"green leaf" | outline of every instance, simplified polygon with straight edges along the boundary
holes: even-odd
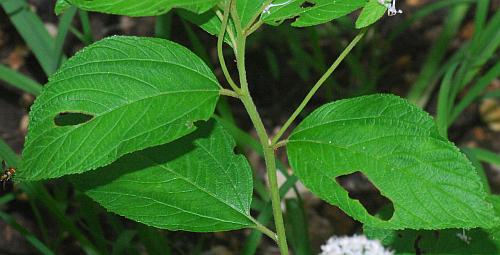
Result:
[[[58,177],[69,174],[80,173],[107,165],[123,155],[138,150],[170,142],[195,130],[193,122],[207,119],[213,114],[219,93],[219,85],[215,77],[203,61],[187,49],[177,44],[162,39],[130,37],[110,37],[85,48],[65,64],[58,73],[50,77],[49,81],[31,109],[29,130],[23,154],[24,161],[16,176],[21,180],[35,180]]]
[[[64,8],[67,3],[74,5],[84,10],[93,11],[112,14],[132,16],[153,16],[160,15],[167,12],[173,8],[183,8],[198,13],[204,12],[215,6],[218,0],[192,0],[188,1],[184,0],[110,0],[68,0],[64,1],[58,1],[56,5],[56,11]]]
[[[208,121],[193,133],[171,143],[136,152],[125,156],[107,167],[73,177],[77,187],[110,211],[142,223],[159,228],[200,232],[222,231],[255,226],[250,214],[250,208],[252,192],[252,173],[248,162],[243,155],[234,155],[235,141],[216,121]]]
[[[367,0],[338,0],[334,1],[330,0],[281,0],[273,2],[273,5],[269,6],[262,16],[263,21],[272,25],[276,25],[281,23],[285,20],[297,17],[291,26],[303,27],[316,25],[328,22],[330,21],[346,15],[362,7],[366,4]]]
[[[26,43],[28,47],[33,53],[46,75],[52,74],[57,70],[59,62],[64,61],[64,57],[61,58],[60,54],[55,54],[54,49],[55,40],[48,32],[43,22],[38,15],[31,10],[28,4],[27,0],[1,0],[0,4],[16,29],[16,30]]]
[[[389,246],[397,254],[416,254],[420,253],[431,254],[454,254],[458,255],[481,254],[500,254],[500,228],[498,227],[491,229],[482,229],[478,228],[469,230],[459,229],[451,229],[435,231],[413,230],[392,230],[376,228],[364,226],[364,234],[373,239],[380,239],[385,246]],[[491,195],[489,200],[493,203],[497,215],[500,215],[500,196],[495,195]]]
[[[486,193],[474,168],[464,155],[451,143],[440,136],[433,120],[427,113],[397,96],[389,95],[372,95],[353,99],[341,100],[320,107],[304,120],[293,132],[287,145],[288,156],[294,172],[309,189],[324,200],[339,207],[355,219],[372,226],[393,229],[401,229],[405,228],[420,229],[491,227],[497,223],[491,204],[485,201]],[[362,171],[380,191],[382,195],[392,200],[395,211],[391,219],[387,221],[382,220],[370,215],[359,201],[350,199],[346,190],[336,182],[336,177]]]
[[[18,88],[26,92],[36,96],[40,94],[42,89],[42,85],[30,78],[20,73],[1,64],[0,65],[0,79],[10,85]]]
[[[378,2],[380,1],[378,0],[370,0],[365,6],[362,11],[360,15],[356,21],[356,28],[359,29],[366,27],[374,23],[384,16],[388,8]]]
[[[222,25],[221,19],[217,16],[216,11],[210,10],[206,12],[201,14],[197,14],[189,11],[183,10],[178,10],[177,12],[181,17],[198,26],[211,35],[218,36]],[[232,47],[232,41],[230,33],[232,33],[233,39],[237,36],[234,34],[236,30],[232,19],[229,19],[228,24],[229,31],[225,33],[224,41]]]
[[[68,0],[57,0],[55,7],[55,11],[56,15],[59,15],[63,13],[72,6],[71,5],[71,4],[66,1]]]
[[[258,16],[257,14],[262,7],[263,3],[264,5],[265,0],[240,0],[236,1],[236,8],[241,24],[242,27],[245,28],[248,26],[252,25],[250,23],[254,16]]]

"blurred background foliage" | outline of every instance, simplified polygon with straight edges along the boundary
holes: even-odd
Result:
[[[348,57],[304,112],[304,116],[321,104],[338,99],[374,93],[393,93],[406,98],[434,115],[441,133],[463,148],[493,193],[500,193],[500,79],[499,47],[500,43],[500,0],[407,0],[397,2],[404,13],[393,17],[386,17],[370,28],[365,38]],[[104,37],[117,34],[160,37],[178,42],[189,48],[208,63],[223,82],[223,77],[217,61],[216,39],[182,18],[175,10],[159,17],[135,18],[90,13],[72,8],[59,17],[53,13],[54,0],[0,0],[0,157],[13,166],[18,165],[28,123],[27,111],[47,80],[68,58],[87,45]],[[10,184],[7,189],[0,191],[0,254],[276,254],[275,244],[258,233],[248,230],[222,233],[202,234],[157,230],[108,213],[93,201],[76,191],[63,178],[51,182]],[[285,121],[311,87],[356,33],[354,26],[356,13],[319,26],[295,29],[286,23],[278,27],[266,26],[250,37],[248,44],[248,68],[250,88],[268,128],[275,131]],[[291,247],[295,254],[316,254],[321,244],[333,234],[342,235],[360,232],[362,226],[334,207],[323,203],[306,192],[288,169],[285,155],[280,152],[283,185],[280,192],[288,198],[284,203]],[[231,132],[238,142],[238,151],[247,155],[255,170],[255,192],[252,211],[262,223],[269,224],[271,213],[259,147],[242,106],[231,100],[221,100],[217,117]],[[360,199],[370,212],[376,212],[388,202],[361,176],[353,176],[343,183],[352,196]],[[235,73],[235,66],[229,61],[231,71]],[[228,48],[227,59],[234,59]]]

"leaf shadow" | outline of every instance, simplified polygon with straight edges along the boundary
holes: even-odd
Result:
[[[391,246],[396,252],[415,254],[498,254],[498,248],[485,230],[477,228],[470,230],[453,229],[439,230],[401,230],[397,231]]]
[[[118,179],[123,175],[141,171],[156,165],[162,165],[175,160],[191,152],[196,149],[196,141],[200,139],[205,139],[209,137],[215,129],[216,121],[212,119],[205,122],[201,121],[194,124],[197,128],[195,131],[170,143],[148,148],[125,155],[109,165],[98,169],[80,174],[72,175],[67,177],[69,181],[73,183],[78,190],[85,192],[108,184]]]

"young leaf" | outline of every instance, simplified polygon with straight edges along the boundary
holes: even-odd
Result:
[[[440,136],[432,118],[425,112],[397,96],[387,95],[372,95],[352,99],[342,100],[320,107],[304,120],[293,132],[287,144],[288,157],[294,172],[309,189],[324,200],[339,207],[355,219],[372,226],[391,229],[401,229],[405,228],[420,229],[491,227],[497,223],[491,204],[485,201],[486,193],[475,170],[465,156],[451,143]],[[385,221],[371,216],[359,201],[350,199],[346,190],[336,182],[336,177],[356,172],[361,170],[379,190],[383,195],[391,200],[395,210],[391,220]]]
[[[239,0],[237,1],[236,2],[236,8],[241,24],[242,27],[244,28],[250,25],[251,25],[250,22],[253,17],[257,15],[257,13],[261,8],[265,1],[266,0]]]
[[[252,192],[252,173],[248,162],[244,156],[234,154],[235,141],[216,121],[209,121],[201,126],[193,133],[171,143],[132,153],[101,169],[72,177],[77,187],[110,211],[150,226],[172,230],[182,230],[202,232],[231,230],[254,226],[254,222],[250,215],[250,208]]]
[[[356,28],[359,29],[366,27],[374,23],[378,20],[383,17],[387,10],[387,7],[379,3],[379,0],[370,0],[365,6],[362,10],[360,15],[356,21]]]
[[[262,16],[263,21],[269,24],[274,25],[281,24],[284,20],[289,19],[296,18],[292,24],[292,26],[303,27],[316,25],[328,22],[348,14],[362,7],[366,4],[366,0],[338,0],[334,1],[330,0],[280,0],[278,1],[274,1],[264,12]]]
[[[219,93],[219,85],[215,77],[203,61],[187,49],[177,44],[162,39],[129,37],[111,37],[96,43],[84,49],[65,64],[58,73],[50,77],[49,81],[31,109],[29,130],[23,154],[24,162],[16,176],[22,180],[37,180],[58,177],[69,174],[80,173],[107,165],[123,155],[138,150],[170,142],[195,130],[193,122],[207,119],[213,114]]]
[[[192,0],[188,1],[184,0],[122,0],[118,1],[116,0],[112,1],[108,0],[59,0],[56,5],[55,9],[57,13],[66,8],[68,3],[88,11],[93,11],[112,14],[132,16],[153,16],[160,15],[167,12],[173,8],[183,8],[197,13],[201,13],[206,11],[213,7],[219,0]]]
[[[214,10],[210,10],[206,12],[201,14],[197,14],[189,11],[183,10],[178,10],[177,12],[181,17],[198,26],[207,32],[212,35],[218,36],[221,28],[222,24],[221,18],[217,16],[216,12]],[[231,32],[226,32],[224,39],[224,41],[232,47],[232,41],[230,33],[235,33],[236,29],[235,30],[234,24],[230,18],[228,22],[228,27]],[[236,36],[236,34],[233,34],[233,40]]]

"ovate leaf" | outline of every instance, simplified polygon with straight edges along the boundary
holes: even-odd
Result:
[[[360,29],[368,26],[374,23],[378,20],[383,17],[387,10],[388,9],[384,5],[380,4],[379,0],[370,0],[365,6],[362,11],[360,15],[356,21],[356,28]]]
[[[62,8],[60,5],[72,4],[84,10],[120,15],[135,16],[153,16],[160,15],[167,12],[173,8],[182,8],[199,13],[207,11],[215,5],[219,0],[188,0],[190,1],[182,0],[91,0],[93,1],[85,0],[67,0],[63,1],[59,0],[56,5],[56,11]]]
[[[31,109],[29,130],[23,154],[24,163],[17,174],[18,179],[35,180],[58,177],[69,174],[80,173],[107,165],[123,155],[138,150],[170,142],[195,130],[193,122],[207,119],[213,114],[219,92],[218,81],[203,61],[187,49],[177,44],[162,39],[129,37],[111,37],[96,43],[84,49],[66,63],[59,72],[50,77],[49,81]]]
[[[248,162],[243,156],[234,154],[235,141],[216,121],[210,121],[191,134],[171,143],[136,152],[125,156],[107,167],[73,177],[77,187],[110,211],[134,220],[151,226],[173,230],[183,230],[201,232],[229,230],[255,226],[250,214],[250,207],[252,192],[252,173]]]
[[[328,0],[280,0],[272,2],[274,3],[266,9],[261,18],[267,23],[276,25],[288,19],[295,19],[292,24],[293,26],[302,27],[311,26],[328,22],[330,21],[346,15],[362,7],[366,4],[367,0],[334,0],[336,1]]]
[[[491,227],[497,223],[491,204],[485,201],[486,193],[475,170],[465,156],[450,142],[440,136],[432,118],[425,112],[397,96],[387,95],[372,95],[330,103],[319,108],[304,120],[293,132],[288,142],[287,149],[290,162],[294,172],[305,185],[318,196],[330,203],[338,206],[352,217],[368,225],[384,228],[397,229],[409,228],[420,229]],[[336,177],[353,173],[357,171],[362,171],[380,191],[382,195],[391,200],[395,210],[391,219],[386,222],[369,214],[359,201],[349,198],[347,191],[336,182]]]

